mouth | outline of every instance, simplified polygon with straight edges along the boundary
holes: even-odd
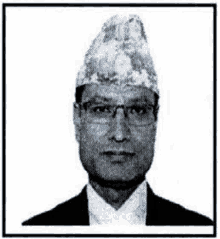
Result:
[[[106,151],[102,152],[102,155],[111,156],[128,156],[126,157],[130,156],[130,157],[135,155],[135,153],[126,151],[122,151],[108,150],[110,151]]]

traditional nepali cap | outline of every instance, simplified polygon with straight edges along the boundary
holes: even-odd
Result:
[[[157,83],[157,76],[148,46],[147,38],[145,34],[143,24],[139,16],[135,15],[123,16],[115,15],[108,20],[103,26],[99,35],[95,38],[85,56],[84,63],[77,76],[77,80],[76,87],[86,84],[105,84],[109,85],[113,84],[117,85],[142,86],[146,87],[159,94]]]

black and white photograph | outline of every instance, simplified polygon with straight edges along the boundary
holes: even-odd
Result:
[[[215,136],[215,36],[215,4],[198,5],[140,4],[103,5],[81,4],[28,4],[5,4],[3,20],[4,28],[3,87],[5,87],[5,132],[4,179],[3,222],[5,235],[128,235],[150,236],[185,235],[194,236],[215,234],[216,227]]]

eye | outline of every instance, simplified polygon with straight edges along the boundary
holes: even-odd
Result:
[[[96,113],[109,113],[110,112],[109,107],[105,106],[96,106],[92,108],[92,111]]]
[[[130,113],[133,114],[135,114],[142,115],[147,113],[147,107],[141,106],[132,106],[130,109]]]
[[[133,114],[134,116],[135,114],[140,116],[142,115],[146,115],[150,113],[151,111],[152,113],[153,107],[154,106],[148,105],[136,105],[129,107],[129,113]]]

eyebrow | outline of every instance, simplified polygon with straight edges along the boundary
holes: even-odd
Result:
[[[100,101],[102,102],[106,102],[108,103],[114,101],[114,99],[110,97],[109,98],[104,96],[96,95],[92,97],[91,97],[89,101],[92,102],[96,103],[96,102],[100,103]],[[144,97],[135,97],[137,98],[132,98],[127,100],[128,103],[143,103],[152,104],[152,103],[148,98]]]
[[[100,101],[108,102],[112,101],[112,98],[108,98],[103,96],[98,96],[96,95],[92,97],[92,99],[91,97],[89,101],[95,102]]]
[[[152,104],[152,102],[148,99],[145,97],[140,97],[142,98],[138,97],[137,98],[129,99],[128,102],[135,103],[143,103]]]

